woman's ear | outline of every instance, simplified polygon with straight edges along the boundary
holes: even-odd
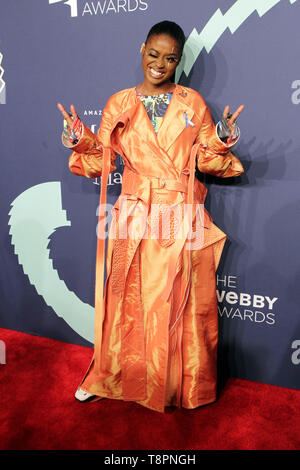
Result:
[[[143,43],[140,49],[140,54],[143,55],[145,51],[145,43]]]

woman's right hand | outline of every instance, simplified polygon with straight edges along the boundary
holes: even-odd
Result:
[[[69,135],[71,134],[71,131],[73,127],[73,123],[75,122],[78,117],[77,112],[73,104],[70,106],[71,116],[70,115],[65,109],[61,103],[58,103],[57,106],[67,123]]]

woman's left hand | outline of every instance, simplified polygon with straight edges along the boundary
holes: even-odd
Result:
[[[234,140],[234,124],[238,117],[241,113],[243,110],[245,106],[243,105],[242,105],[237,108],[237,109],[230,117],[227,121],[228,126],[230,130],[231,136],[231,140]],[[223,115],[227,120],[227,118],[229,114],[229,109],[230,109],[229,105],[226,105],[223,114]]]

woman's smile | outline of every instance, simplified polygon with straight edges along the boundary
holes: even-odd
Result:
[[[149,67],[151,75],[155,78],[159,78],[158,79],[163,77],[164,76],[164,72],[161,72],[156,70],[152,67]]]

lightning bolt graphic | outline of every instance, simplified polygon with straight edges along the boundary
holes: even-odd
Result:
[[[208,21],[200,33],[194,28],[187,40],[184,49],[183,59],[177,68],[176,73],[176,81],[177,83],[183,71],[187,77],[188,76],[201,51],[204,49],[209,53],[227,28],[228,28],[233,35],[239,27],[243,24],[252,13],[256,12],[261,17],[282,0],[250,0],[237,0],[227,11],[224,16],[219,8]],[[297,0],[289,0],[290,4],[294,4]]]
[[[0,93],[1,93],[5,86],[5,82],[2,78],[4,71],[3,67],[1,66],[2,58],[3,60],[3,55],[0,51]]]

